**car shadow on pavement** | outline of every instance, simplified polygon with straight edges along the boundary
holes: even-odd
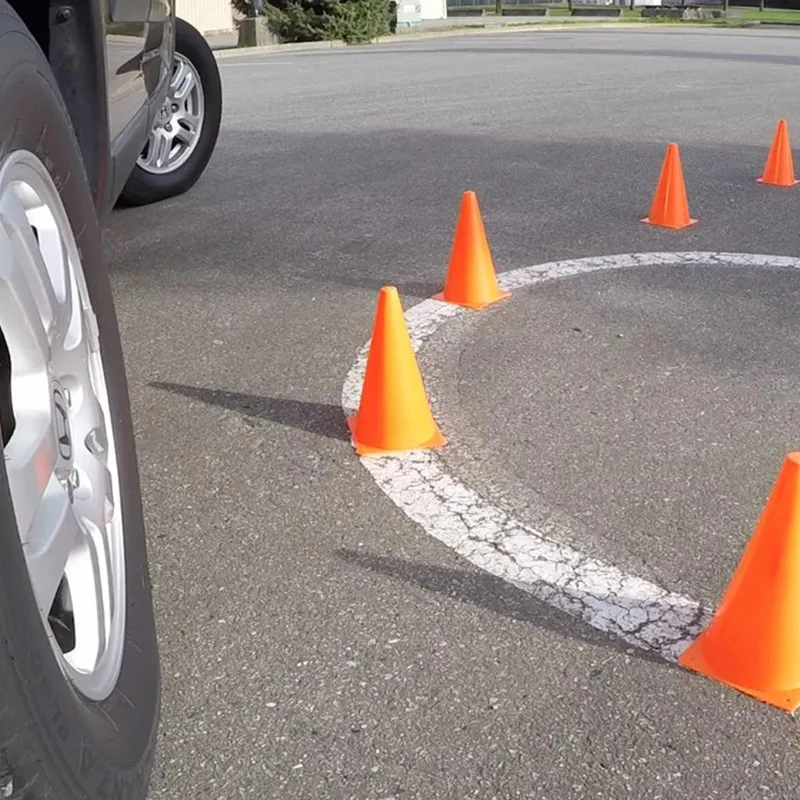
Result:
[[[340,547],[334,553],[343,561],[366,570],[406,582],[461,603],[470,604],[515,621],[533,625],[590,644],[603,647],[650,662],[667,665],[666,661],[656,654],[631,645],[611,635],[597,630],[551,607],[522,590],[487,572],[455,569],[414,562],[394,556],[384,556]]]
[[[228,409],[252,418],[270,421],[333,439],[349,441],[350,437],[341,407],[337,405],[263,396],[166,382],[149,382],[151,387],[200,401],[208,405]]]

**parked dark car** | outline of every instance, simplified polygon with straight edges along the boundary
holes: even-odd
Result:
[[[160,701],[160,674],[135,449],[122,353],[100,231],[114,205],[150,203],[183,193],[200,178],[215,147],[223,104],[216,62],[202,35],[175,15],[170,0],[0,0],[0,454],[4,468],[0,469],[0,797],[21,800],[145,800],[156,740]]]

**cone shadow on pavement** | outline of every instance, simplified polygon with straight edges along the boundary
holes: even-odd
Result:
[[[434,420],[428,402],[422,378],[407,330],[397,288],[389,286],[380,290],[359,408],[356,414],[347,420],[356,450],[361,455],[380,455],[442,446],[445,441]]]
[[[498,285],[493,261],[475,192],[467,191],[463,196],[452,249],[444,290],[433,298],[477,310],[510,296],[510,292],[501,290]]]
[[[677,230],[694,224],[698,221],[690,217],[688,202],[683,172],[678,145],[670,142],[667,147],[659,178],[648,217],[644,218],[642,222],[656,226]]]
[[[764,510],[717,611],[709,625],[679,658],[681,665],[787,711],[795,712],[800,703],[800,453],[794,452],[787,456]]]
[[[781,119],[778,123],[770,150],[765,163],[763,174],[757,181],[766,185],[781,187],[791,187],[799,184],[795,178],[793,160],[789,138],[788,125],[785,119]]]

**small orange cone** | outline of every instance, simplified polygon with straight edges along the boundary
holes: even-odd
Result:
[[[499,290],[492,258],[478,204],[476,195],[472,190],[464,193],[454,239],[444,290],[433,298],[477,310],[509,296],[511,292]]]
[[[347,420],[356,450],[361,455],[375,455],[441,446],[445,441],[434,420],[428,403],[422,379],[407,330],[397,288],[389,286],[380,290],[358,413]]]
[[[641,221],[653,225],[677,230],[696,223],[695,219],[690,218],[687,196],[678,145],[674,143],[669,143],[667,148],[660,175],[648,217]]]
[[[789,187],[797,185],[798,181],[795,179],[792,154],[789,139],[787,120],[781,119],[778,124],[765,165],[763,175],[756,181],[769,185],[783,187]]]
[[[719,607],[710,624],[680,657],[679,664],[792,713],[800,706],[800,453],[794,452],[787,456],[755,531],[742,557]]]

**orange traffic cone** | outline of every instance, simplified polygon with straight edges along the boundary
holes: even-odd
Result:
[[[681,665],[724,683],[782,709],[794,712],[800,705],[800,552],[800,453],[794,452],[787,456],[758,524],[716,613],[709,625],[678,660]]]
[[[492,258],[478,204],[477,197],[473,191],[466,191],[463,196],[444,290],[433,298],[473,309],[479,309],[509,296],[510,292],[499,290]]]
[[[374,455],[435,447],[444,444],[444,440],[432,416],[419,370],[407,330],[398,293],[396,287],[385,287],[380,290],[358,413],[347,420],[356,450],[360,455]]]
[[[649,214],[642,222],[658,226],[677,230],[695,224],[696,220],[690,218],[687,196],[678,145],[674,143],[669,143],[667,148],[660,175]]]
[[[787,120],[781,119],[778,124],[765,165],[763,174],[757,181],[764,184],[782,187],[790,187],[795,185],[799,182],[795,179],[792,154],[789,139]]]

